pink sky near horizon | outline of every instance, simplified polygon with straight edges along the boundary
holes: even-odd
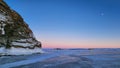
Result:
[[[43,34],[37,33],[35,33],[36,38],[40,41],[41,41],[42,45],[42,48],[120,48],[120,39],[115,37],[110,37],[112,38],[108,37],[98,37],[92,36],[94,37],[88,36],[84,37],[81,35],[82,36],[78,35],[73,36],[75,35],[67,35],[63,34],[59,35],[54,34],[46,33],[43,32]]]
[[[119,40],[108,40],[110,41],[106,40],[108,41],[102,40],[76,40],[78,41],[72,40],[55,40],[43,39],[45,40],[41,40],[42,44],[42,48],[120,48],[120,44]]]

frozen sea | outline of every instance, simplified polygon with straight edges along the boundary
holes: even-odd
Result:
[[[120,68],[120,49],[118,48],[111,49],[103,48],[99,49],[95,48],[97,49],[57,49],[59,50],[53,49],[44,49],[42,50],[46,52],[42,54],[23,55],[19,56],[0,56],[0,68]]]

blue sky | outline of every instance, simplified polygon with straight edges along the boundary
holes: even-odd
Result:
[[[15,10],[19,13],[20,13],[23,18],[33,31],[37,39],[41,41],[42,42],[44,46],[42,47],[61,47],[65,48],[65,44],[67,48],[68,47],[79,47],[77,48],[84,47],[120,47],[119,43],[120,41],[120,0],[5,0],[11,8]]]

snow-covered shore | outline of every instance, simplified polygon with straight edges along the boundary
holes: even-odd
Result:
[[[1,47],[0,50],[0,55],[26,55],[36,53],[43,53],[42,49],[40,48],[28,49],[30,48],[16,48],[12,47],[9,49],[4,48],[6,47]]]

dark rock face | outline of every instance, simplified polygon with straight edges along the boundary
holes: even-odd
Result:
[[[41,43],[38,41],[36,39],[33,34],[33,33],[29,27],[24,21],[22,17],[16,12],[9,7],[3,0],[0,0],[0,47],[4,47],[9,48],[13,47],[18,48],[27,48],[34,49],[36,47],[41,48]]]

